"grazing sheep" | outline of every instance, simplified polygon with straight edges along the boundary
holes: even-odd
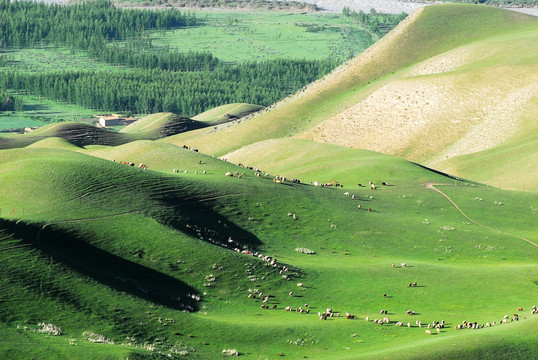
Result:
[[[358,209],[361,209],[361,204],[359,204],[358,207]]]
[[[409,329],[411,326],[411,325],[408,321],[407,326]]]
[[[299,282],[301,283],[297,283],[297,287],[303,288],[304,284],[303,286],[303,283]]]
[[[356,199],[356,196],[354,195],[351,196],[352,199]]]
[[[290,306],[286,306],[285,309],[285,311],[292,311],[292,308]]]
[[[517,311],[523,311],[523,307],[519,307],[518,306]]]
[[[365,317],[365,321],[368,322],[369,321],[369,317],[367,317],[369,316]]]
[[[203,172],[204,175],[208,173],[207,172],[205,169]]]
[[[407,265],[408,264],[404,263],[399,264],[403,267],[407,267]]]
[[[429,335],[431,335],[432,334],[430,330],[425,330],[425,333]]]
[[[225,176],[233,177],[233,174],[231,172],[227,172],[226,171]]]
[[[188,170],[185,170],[184,173],[187,174],[188,172]]]
[[[348,196],[351,194],[348,192],[344,192],[344,196]]]
[[[395,268],[395,264],[390,265],[393,267],[391,268]]]

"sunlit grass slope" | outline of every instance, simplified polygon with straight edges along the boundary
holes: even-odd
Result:
[[[243,117],[261,110],[264,107],[257,105],[242,103],[234,103],[220,106],[207,111],[201,114],[194,116],[193,119],[199,121],[206,122],[212,125],[228,122],[228,121]]]
[[[451,157],[485,150],[501,144],[511,137],[538,131],[534,117],[538,110],[537,96],[538,92],[538,18],[531,26],[501,32],[493,36],[458,47],[415,65],[371,94],[365,99],[324,123],[301,136],[351,147],[359,147],[404,157],[436,167],[437,163]]]
[[[55,123],[41,127],[27,134],[5,135],[0,135],[0,149],[7,149],[11,148],[24,147],[44,139],[53,137],[57,138],[61,138],[77,146],[100,145],[111,146],[115,146],[138,140],[154,140],[184,132],[209,126],[208,124],[190,119],[186,117],[170,113],[157,113],[145,117],[124,128],[119,132],[112,131],[87,124],[69,122]]]
[[[527,134],[515,137],[503,144],[490,149],[466,155],[458,156],[436,164],[436,168],[442,169],[444,171],[466,177],[501,188],[532,191],[538,192],[538,177],[536,171],[538,164],[538,131],[532,131]]]
[[[209,131],[200,130],[172,137],[164,140],[178,144],[187,143],[200,148],[207,153],[221,155],[262,140],[300,134],[354,106],[391,82],[405,75],[405,70],[428,59],[456,48],[502,34],[509,34],[536,28],[537,20],[533,17],[495,8],[467,5],[442,5],[426,7],[412,14],[385,37],[357,57],[322,79],[263,113],[234,127],[224,127],[217,131],[213,130]],[[324,140],[322,136],[307,134],[302,136],[316,140],[333,142],[355,138],[361,134],[343,131],[338,131],[336,139]],[[234,139],[231,142],[223,139]]]
[[[67,122],[55,123],[41,127],[27,134],[9,135],[0,136],[0,149],[7,149],[11,148],[24,147],[44,139],[51,138],[61,138],[77,146],[84,146],[92,144],[113,145],[118,145],[133,140],[123,134],[96,127],[88,124]]]
[[[63,138],[55,137],[47,137],[33,143],[28,146],[30,148],[44,148],[61,149],[65,150],[78,151],[83,149],[75,145]]]
[[[142,118],[120,130],[120,132],[142,136],[146,139],[156,139],[177,134],[183,132],[206,127],[207,125],[183,116],[178,115],[171,113],[155,113]]]
[[[105,358],[220,358],[224,349],[237,349],[242,358],[333,358],[337,359],[475,356],[480,348],[496,356],[506,350],[513,359],[525,359],[537,349],[531,335],[537,328],[538,317],[529,313],[538,296],[536,281],[538,248],[511,233],[537,243],[535,228],[538,205],[531,194],[494,189],[432,174],[409,163],[368,152],[346,153],[336,147],[322,145],[318,148],[353,162],[378,163],[377,169],[357,167],[357,178],[347,175],[350,184],[369,180],[372,175],[394,186],[381,186],[376,190],[347,186],[340,188],[273,182],[271,177],[256,177],[253,171],[173,145],[143,141],[112,148],[88,149],[104,159],[70,151],[46,148],[0,150],[0,268],[3,275],[0,280],[0,353],[2,358]],[[490,323],[518,311],[522,320],[477,330],[453,330],[463,320]],[[467,215],[487,227],[478,226],[461,215],[443,196],[423,186],[422,177],[448,184],[441,187]],[[304,160],[311,168],[306,174],[329,178],[338,172],[330,167],[326,176],[321,170],[326,156],[307,156]],[[262,253],[278,259],[278,266],[287,265],[287,272],[260,259],[233,251],[233,247]],[[427,336],[415,321],[428,322],[446,320],[447,328]],[[113,156],[148,163],[147,171],[106,160]],[[329,307],[343,315],[322,322],[316,313]],[[262,291],[272,309],[261,309],[263,297],[248,298],[249,289]],[[372,322],[386,308],[392,323],[381,326]],[[42,322],[62,328],[60,336],[45,335]],[[307,304],[311,314],[284,311],[285,305],[294,308]],[[224,171],[246,172],[242,178],[224,176]],[[287,145],[312,149],[306,142],[294,140]],[[176,163],[189,172],[172,173],[169,167]],[[409,322],[411,327],[396,327],[395,321]],[[345,311],[356,315],[356,320],[345,320]],[[397,185],[390,183],[394,175],[403,178]],[[311,249],[315,254],[299,253],[298,248]],[[208,170],[206,174],[193,173],[198,167]],[[411,308],[417,315],[404,314]]]
[[[235,152],[222,156],[231,162],[245,164],[269,171],[273,174],[280,174],[289,178],[296,178],[329,183],[335,180],[347,186],[344,187],[354,189],[358,187],[358,182],[367,187],[370,180],[379,185],[385,181],[392,185],[417,184],[424,182],[446,182],[450,179],[445,175],[438,174],[418,165],[405,160],[367,150],[353,149],[327,144],[318,143],[300,139],[287,138],[264,141],[243,147]]]
[[[137,166],[141,163],[146,164],[149,169],[171,174],[174,169],[180,170],[183,175],[185,171],[193,173],[197,171],[201,173],[205,170],[213,174],[218,170],[220,175],[230,171],[235,172],[237,167],[229,163],[224,162],[216,158],[197,152],[192,149],[187,149],[171,144],[153,141],[141,140],[115,147],[105,147],[89,148],[85,152],[90,155],[117,162],[133,162]]]

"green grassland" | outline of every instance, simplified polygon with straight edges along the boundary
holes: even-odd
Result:
[[[208,123],[198,121],[170,113],[156,113],[142,118],[138,121],[127,126],[118,131],[100,128],[86,123],[68,122],[60,122],[43,126],[27,134],[6,134],[0,135],[0,148],[5,149],[28,146],[37,142],[51,138],[61,138],[77,146],[87,146],[96,145],[115,146],[138,140],[154,140],[184,132],[209,126]]]
[[[20,129],[26,127],[41,126],[45,124],[40,121],[27,118],[23,118],[16,116],[7,115],[0,117],[0,130],[5,131],[3,130]]]
[[[523,191],[528,190],[535,191],[538,187],[537,180],[533,164],[536,164],[538,155],[536,151],[538,140],[538,133],[531,128],[529,131],[497,147],[479,152],[453,158],[440,163],[437,167],[454,174],[464,174],[468,177],[501,188],[513,189]]]
[[[254,172],[197,152],[165,143],[145,141],[114,147],[89,148],[83,151],[103,158],[52,148],[13,149],[0,151],[2,268],[7,276],[2,279],[3,298],[0,307],[3,357],[23,358],[35,356],[104,358],[165,356],[199,358],[220,357],[223,349],[235,348],[246,358],[277,358],[279,354],[292,358],[425,358],[442,354],[479,354],[489,348],[492,359],[507,349],[514,358],[524,359],[537,348],[531,336],[538,323],[528,312],[536,297],[536,248],[519,238],[494,231],[499,230],[535,240],[536,198],[524,193],[508,192],[462,182],[397,159],[318,144],[318,151],[341,157],[343,167],[361,161],[367,164],[376,156],[378,167],[364,166],[349,171],[344,189],[314,187],[309,181],[321,177],[327,164],[323,157],[306,159],[312,170],[304,173],[303,184],[274,183],[271,177],[255,177]],[[529,319],[478,330],[453,330],[454,325],[463,321],[499,322],[505,313],[513,313],[520,305]],[[237,246],[270,255],[289,267],[288,280],[261,260],[226,248],[230,236]],[[441,195],[424,187],[422,179],[449,184],[442,187],[468,215],[494,230],[471,224]],[[315,313],[328,307],[356,315],[358,319],[332,318],[321,322]],[[445,320],[449,327],[430,337],[414,321],[427,322]],[[350,185],[378,178],[397,184],[374,191]],[[261,299],[248,299],[249,287],[271,295],[269,303],[278,309],[260,309]],[[372,323],[381,308],[388,308],[392,324],[381,326]],[[118,158],[135,162],[147,162],[150,170],[143,171],[108,160]],[[42,333],[41,321],[60,327],[63,335],[54,336]],[[311,314],[283,311],[284,306],[299,307],[308,302]],[[243,178],[223,176],[226,171],[246,172]],[[301,247],[316,251],[312,256],[295,251]],[[395,321],[411,322],[412,328],[394,326]],[[345,190],[357,196],[356,200],[342,195]],[[418,282],[418,288],[408,288],[408,282]],[[405,261],[408,267],[390,267]],[[39,344],[30,350],[23,344]],[[417,315],[404,315],[411,308]],[[96,338],[108,343],[91,343]],[[294,284],[304,282],[304,290]],[[182,172],[171,173],[172,166]]]
[[[196,11],[197,16],[203,20],[203,25],[193,28],[168,31],[164,34],[155,32],[152,37],[154,45],[167,46],[184,52],[191,51],[207,51],[214,54],[218,54],[218,58],[224,61],[237,62],[257,60],[267,60],[277,58],[306,59],[324,59],[328,57],[339,57],[348,58],[359,53],[371,45],[374,41],[371,34],[360,25],[341,15],[337,14],[262,12],[257,13],[249,12],[202,12]]]
[[[81,52],[77,53],[72,52],[66,49],[48,46],[33,48],[16,48],[2,51],[2,56],[9,61],[10,64],[16,66],[18,71],[29,72],[54,71],[59,69],[66,70],[81,70],[79,69],[92,70],[121,71],[121,67],[110,65],[104,62],[91,59],[85,54]]]
[[[537,232],[538,200],[535,192],[503,190],[430,169],[419,164],[383,154],[290,137],[347,104],[386,84],[386,80],[425,58],[501,30],[518,32],[528,20],[496,9],[477,11],[462,25],[450,18],[476,7],[458,6],[429,7],[422,11],[422,16],[408,20],[420,32],[411,32],[405,23],[400,32],[379,42],[378,47],[392,50],[393,57],[376,55],[354,67],[369,71],[335,75],[326,85],[244,121],[216,125],[240,103],[199,115],[193,123],[212,126],[172,136],[166,131],[183,119],[171,113],[152,114],[117,133],[75,123],[51,124],[26,135],[3,135],[0,139],[0,327],[0,358],[171,359],[216,359],[226,357],[222,350],[235,349],[244,359],[504,359],[528,360],[537,354],[538,316],[530,311],[538,298]],[[454,329],[464,321],[497,325],[478,329]],[[427,324],[444,320],[447,327],[426,334]],[[329,308],[341,314],[322,321],[318,314]],[[525,139],[524,154],[531,156],[534,136]],[[381,326],[372,321],[387,316],[391,320]],[[314,185],[338,182],[344,187]],[[376,190],[369,189],[370,180],[378,186]],[[147,170],[138,169],[139,162],[147,165]],[[262,256],[277,260],[274,266]],[[510,321],[516,312],[519,320]]]

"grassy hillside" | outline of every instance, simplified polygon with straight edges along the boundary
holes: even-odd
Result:
[[[536,174],[536,164],[538,164],[538,155],[536,151],[538,144],[538,132],[531,130],[528,134],[515,137],[509,140],[503,144],[490,149],[466,155],[458,156],[436,164],[436,168],[441,169],[450,173],[468,177],[487,184],[501,188],[519,190],[538,191],[538,182]]]
[[[344,189],[272,181],[272,177],[255,177],[253,171],[193,151],[158,142],[137,142],[116,147],[85,150],[105,158],[115,157],[138,162],[146,161],[150,170],[142,170],[79,153],[47,148],[0,150],[0,249],[2,280],[0,353],[5,357],[159,358],[213,358],[222,356],[222,349],[236,349],[244,358],[293,358],[402,358],[468,354],[475,357],[480,349],[491,349],[492,358],[506,350],[515,358],[524,359],[537,348],[530,335],[536,330],[538,318],[528,311],[538,295],[535,283],[537,247],[509,233],[537,242],[534,228],[537,200],[525,193],[506,192],[442,177],[403,161],[376,154],[293,140],[288,144],[347,158],[348,182],[401,178],[397,186],[382,186],[376,191],[345,185]],[[520,305],[527,319],[490,328],[457,331],[452,328],[462,321],[499,322],[505,314],[513,314]],[[307,163],[312,170],[303,172],[328,179],[337,173],[334,168],[322,173],[327,157],[311,155],[288,163]],[[449,184],[439,188],[451,196],[467,215],[487,227],[478,226],[463,217],[443,196],[424,186],[421,177]],[[448,327],[428,337],[416,322],[446,321]],[[260,259],[233,251],[234,246],[278,258],[277,269]],[[248,298],[250,288],[267,294],[271,309],[261,309],[262,298]],[[316,313],[330,307],[343,314],[321,322]],[[382,326],[372,323],[382,309],[388,309],[391,323]],[[310,314],[283,311],[285,306],[304,307],[307,302]],[[246,172],[242,178],[224,176],[224,171]],[[61,328],[61,336],[51,335],[55,327],[38,325],[43,322]],[[412,328],[394,326],[396,321],[410,322]],[[358,319],[345,320],[344,312],[353,313]],[[310,255],[297,251],[299,247],[316,251]],[[171,166],[190,171],[172,174]],[[364,162],[364,167],[348,167],[355,162]],[[343,196],[344,191],[350,191],[356,198]],[[408,287],[408,282],[418,282],[418,287]],[[418,315],[404,314],[410,308]],[[200,167],[207,174],[193,172]],[[279,274],[285,264],[289,270]]]
[[[232,153],[222,156],[229,161],[236,163],[241,162],[268,171],[273,174],[280,174],[289,178],[297,178],[328,183],[335,179],[347,188],[356,189],[358,183],[367,186],[369,181],[379,184],[386,182],[392,185],[398,184],[404,186],[411,184],[416,185],[426,181],[433,182],[443,182],[450,181],[448,177],[435,173],[416,164],[411,163],[405,160],[366,150],[352,149],[328,144],[324,144],[298,139],[289,138],[269,140],[247,146]]]
[[[208,126],[195,120],[190,119],[187,117],[171,113],[156,113],[142,118],[122,129],[120,132],[130,134],[136,134],[148,139],[157,139],[201,128]]]
[[[245,145],[271,138],[280,138],[292,135],[311,140],[373,150],[399,156],[437,168],[438,163],[454,156],[478,151],[501,144],[514,135],[535,131],[535,123],[530,119],[537,112],[535,99],[537,78],[536,46],[538,33],[538,20],[533,17],[496,8],[468,5],[444,5],[427,7],[411,15],[389,34],[358,57],[319,81],[250,120],[233,127],[214,128],[211,132],[202,130],[180,135],[164,140],[178,144],[186,143],[219,156],[238,149]],[[234,142],[225,142],[224,138],[233,138]],[[458,173],[463,178],[473,174]],[[263,132],[255,132],[256,128],[264,128]]]
[[[66,122],[50,124],[39,128],[27,134],[8,134],[0,135],[0,149],[5,149],[23,147],[30,145],[45,139],[54,138],[60,138],[76,146],[81,147],[92,145],[96,145],[115,146],[137,140],[153,140],[200,128],[206,127],[210,125],[186,117],[170,113],[158,113],[144,117],[124,128],[119,132],[113,131],[82,123],[76,123]]]
[[[256,112],[261,110],[264,108],[262,106],[250,104],[237,103],[220,106],[197,115],[193,117],[194,120],[206,122],[212,125],[216,125],[218,124],[227,122],[231,120],[237,119]]]

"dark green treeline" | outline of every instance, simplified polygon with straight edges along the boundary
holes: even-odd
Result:
[[[109,1],[89,1],[67,6],[21,1],[0,0],[0,92],[13,92],[43,96],[60,102],[76,104],[95,110],[117,111],[139,113],[167,111],[191,116],[216,106],[236,102],[245,102],[267,106],[298,90],[305,85],[321,77],[339,65],[345,59],[305,60],[276,60],[235,64],[221,62],[210,53],[196,52],[182,53],[153,45],[147,32],[199,25],[199,21],[193,14],[172,10],[155,11],[117,9]],[[77,71],[51,71],[35,73],[20,72],[8,54],[1,54],[1,49],[51,46],[69,49],[73,52],[83,52],[90,58],[126,67],[115,72],[81,70]]]

